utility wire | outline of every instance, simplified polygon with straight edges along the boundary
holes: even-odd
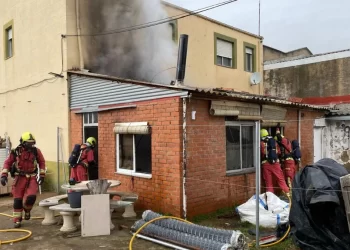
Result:
[[[111,30],[106,32],[93,34],[80,34],[82,35],[73,34],[69,35],[69,34],[63,36],[69,37],[74,36],[72,37],[83,36],[101,36],[105,35],[116,34],[126,32],[143,29],[146,28],[170,22],[184,18],[204,12],[213,9],[232,3],[237,1],[239,0],[229,0],[227,1],[212,5],[199,9],[190,12],[186,14],[181,14],[166,18],[155,21],[150,22],[133,26],[123,28],[114,30]]]

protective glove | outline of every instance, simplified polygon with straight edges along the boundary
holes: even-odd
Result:
[[[7,184],[8,180],[9,179],[5,176],[2,176],[1,178],[1,182],[2,186],[5,186]]]
[[[41,185],[44,183],[44,177],[40,177],[38,181],[38,184]]]

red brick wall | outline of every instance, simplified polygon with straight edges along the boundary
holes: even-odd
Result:
[[[314,120],[324,116],[324,112],[316,111],[301,110],[301,118],[300,125],[301,139],[300,143],[301,147],[302,157],[301,165],[302,167],[308,164],[312,164],[314,161],[314,133],[313,135]],[[287,116],[286,114],[286,119],[288,122],[284,129],[284,134],[287,138],[291,140],[298,139],[298,111],[295,109],[288,109]]]
[[[224,117],[214,117],[209,114],[210,101],[198,100],[193,99],[188,103],[187,112],[188,117],[187,122],[187,181],[186,185],[187,207],[187,213],[188,217],[215,211],[220,208],[228,207],[243,202],[255,192],[255,174],[249,174],[237,176],[226,176],[226,138],[225,121]],[[191,120],[191,114],[192,110],[196,110],[196,120]]]
[[[120,180],[122,184],[117,189],[123,191],[129,191],[137,193],[140,196],[136,206],[142,209],[151,209],[154,211],[171,213],[176,216],[181,216],[182,209],[181,188],[182,132],[182,100],[177,98],[169,98],[160,100],[141,102],[135,103],[138,108],[119,109],[99,113],[99,120],[98,131],[99,139],[98,143],[99,151],[99,177],[104,178]],[[127,122],[143,122],[148,121],[152,128],[152,179],[148,179],[124,175],[116,174],[116,137],[113,131],[114,123]],[[74,135],[82,125],[81,115],[72,114],[71,122],[72,134],[72,144],[81,142],[82,138],[82,132],[79,137]]]
[[[71,112],[70,119],[70,140],[71,148],[69,149],[70,151],[73,149],[74,145],[78,143],[78,144],[82,143],[83,137],[83,124],[82,115],[80,114],[76,114],[73,112]]]

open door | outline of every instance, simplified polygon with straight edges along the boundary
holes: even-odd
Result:
[[[88,169],[89,180],[93,180],[98,179],[98,139],[98,126],[84,126],[84,142],[86,142],[86,139],[90,137],[94,137],[96,139],[97,143],[97,144],[94,150],[94,156],[96,164],[96,166]]]

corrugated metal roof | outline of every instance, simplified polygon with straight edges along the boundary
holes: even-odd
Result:
[[[330,113],[329,112],[329,116],[346,116],[350,115],[350,104],[347,103],[344,103],[335,105],[334,106]]]
[[[174,96],[184,96],[189,92],[195,95],[203,95],[215,97],[226,97],[226,99],[231,99],[257,103],[274,104],[282,106],[288,106],[298,108],[305,108],[329,111],[330,106],[324,106],[307,104],[289,101],[281,98],[252,94],[217,88],[198,88],[186,86],[176,86],[153,83],[124,79],[116,77],[84,72],[69,71],[71,78],[71,108],[80,108],[89,104],[97,102],[100,105],[104,105],[122,103],[145,100],[149,96],[153,98],[151,99]],[[144,88],[140,88],[139,85],[144,86]],[[81,88],[85,89],[82,92]]]
[[[71,80],[70,93],[70,109],[76,109],[94,106],[97,107],[99,106],[128,103],[138,101],[142,101],[177,96],[187,96],[188,92],[162,88],[153,86],[139,85],[118,81],[109,80],[102,77],[97,78],[86,75],[76,75],[72,74],[70,80]]]
[[[264,65],[268,65],[273,64],[290,61],[292,61],[309,58],[316,57],[324,56],[334,54],[346,52],[349,52],[350,50],[350,49],[346,49],[344,50],[334,51],[330,52],[315,54],[307,56],[303,56],[289,57],[283,58],[267,61],[264,62]]]

